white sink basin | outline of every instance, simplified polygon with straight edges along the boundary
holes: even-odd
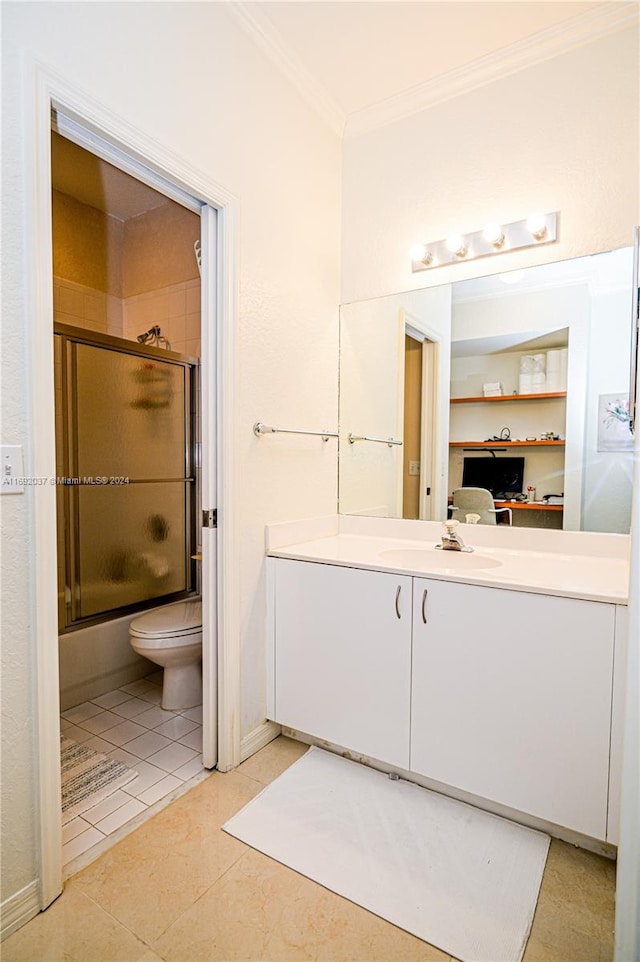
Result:
[[[446,569],[451,572],[475,569],[487,569],[501,566],[502,562],[490,557],[472,552],[441,550],[435,548],[415,549],[406,548],[380,551],[379,557],[389,564],[423,570],[441,570]]]

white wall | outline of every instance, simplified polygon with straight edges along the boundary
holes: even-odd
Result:
[[[342,301],[352,301],[415,288],[438,285],[469,277],[630,245],[638,204],[638,35],[636,27],[602,39],[375,131],[344,142]],[[474,230],[491,221],[511,222],[534,210],[561,210],[558,244],[412,274],[409,253],[415,243],[441,239],[456,231]]]
[[[240,520],[241,623],[243,654],[241,735],[249,732],[265,718],[263,523],[336,511],[336,441],[325,445],[318,439],[256,438],[250,431],[255,420],[294,427],[334,427],[337,422],[337,378],[340,170],[340,142],[227,15],[223,3],[125,3],[121,4],[3,3],[3,321],[2,334],[3,400],[2,441],[26,445],[25,472],[29,474],[31,421],[27,406],[29,250],[24,221],[26,183],[23,124],[35,109],[24,83],[23,61],[34,56],[71,84],[236,195],[240,202],[239,409],[237,413]],[[34,751],[33,560],[33,500],[27,494],[3,498],[2,588],[3,669],[2,724],[3,774],[2,842],[2,901],[31,884],[37,873]]]
[[[342,513],[402,517],[402,447],[369,442],[348,442],[347,435],[403,439],[403,386],[405,325],[401,309],[395,298],[381,298],[377,300],[342,306],[340,314],[340,387],[339,508]]]

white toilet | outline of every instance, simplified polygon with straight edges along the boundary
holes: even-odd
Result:
[[[162,699],[162,708],[168,710],[178,710],[199,706],[202,702],[202,601],[185,601],[158,609],[133,620],[129,628],[130,644],[136,652],[164,669]]]

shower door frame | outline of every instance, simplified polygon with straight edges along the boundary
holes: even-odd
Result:
[[[31,255],[28,273],[29,396],[32,437],[29,458],[35,477],[56,478],[53,367],[53,305],[51,187],[51,131],[53,114],[58,118],[57,128],[83,146],[187,207],[200,212],[202,253],[202,352],[211,373],[202,387],[203,423],[202,496],[208,507],[217,507],[221,523],[217,529],[202,529],[203,557],[203,583],[216,565],[215,584],[203,593],[203,605],[212,611],[217,632],[216,651],[203,650],[203,666],[217,718],[203,719],[203,762],[208,767],[217,748],[217,769],[226,772],[240,763],[240,680],[239,575],[237,555],[237,485],[235,418],[236,409],[238,248],[239,201],[218,183],[85,95],[84,91],[53,74],[46,65],[30,59],[25,64],[28,109],[24,119],[29,190],[26,199],[26,223]],[[53,484],[35,487],[32,492],[34,623],[36,662],[35,696],[37,710],[35,758],[38,772],[37,853],[40,909],[46,908],[62,891],[62,845],[60,807],[56,504]]]
[[[75,478],[78,483],[65,484],[64,518],[66,550],[63,564],[64,582],[59,585],[60,590],[64,587],[66,596],[59,612],[59,635],[161,605],[190,598],[196,593],[197,581],[194,553],[199,542],[199,533],[196,534],[197,518],[195,463],[194,400],[197,360],[167,349],[154,347],[111,335],[53,321],[53,335],[61,339],[63,376],[62,381],[63,396],[62,461],[58,474],[67,479]],[[152,479],[157,483],[188,483],[184,514],[185,536],[184,540],[185,586],[178,590],[111,607],[88,615],[79,614],[78,593],[81,589],[80,564],[80,527],[77,497],[81,487],[80,478],[85,473],[78,468],[79,447],[75,424],[80,410],[71,372],[77,363],[73,351],[77,344],[132,357],[152,359],[184,370],[185,374],[182,396],[185,414],[184,470],[182,479]],[[127,484],[140,483],[140,479],[127,480]]]

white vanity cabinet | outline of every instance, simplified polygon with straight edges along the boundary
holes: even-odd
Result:
[[[274,721],[403,768],[409,768],[409,727],[410,723],[412,580],[410,576],[280,559],[273,561],[274,619]]]
[[[410,770],[427,777],[599,839],[606,838],[615,605],[417,578],[414,585],[412,701]]]
[[[616,843],[624,671],[624,608],[615,604],[369,570],[313,561],[269,558],[270,609],[269,718],[293,729],[429,779],[435,786],[480,798],[595,839]],[[618,634],[614,673],[614,639],[617,619]]]

